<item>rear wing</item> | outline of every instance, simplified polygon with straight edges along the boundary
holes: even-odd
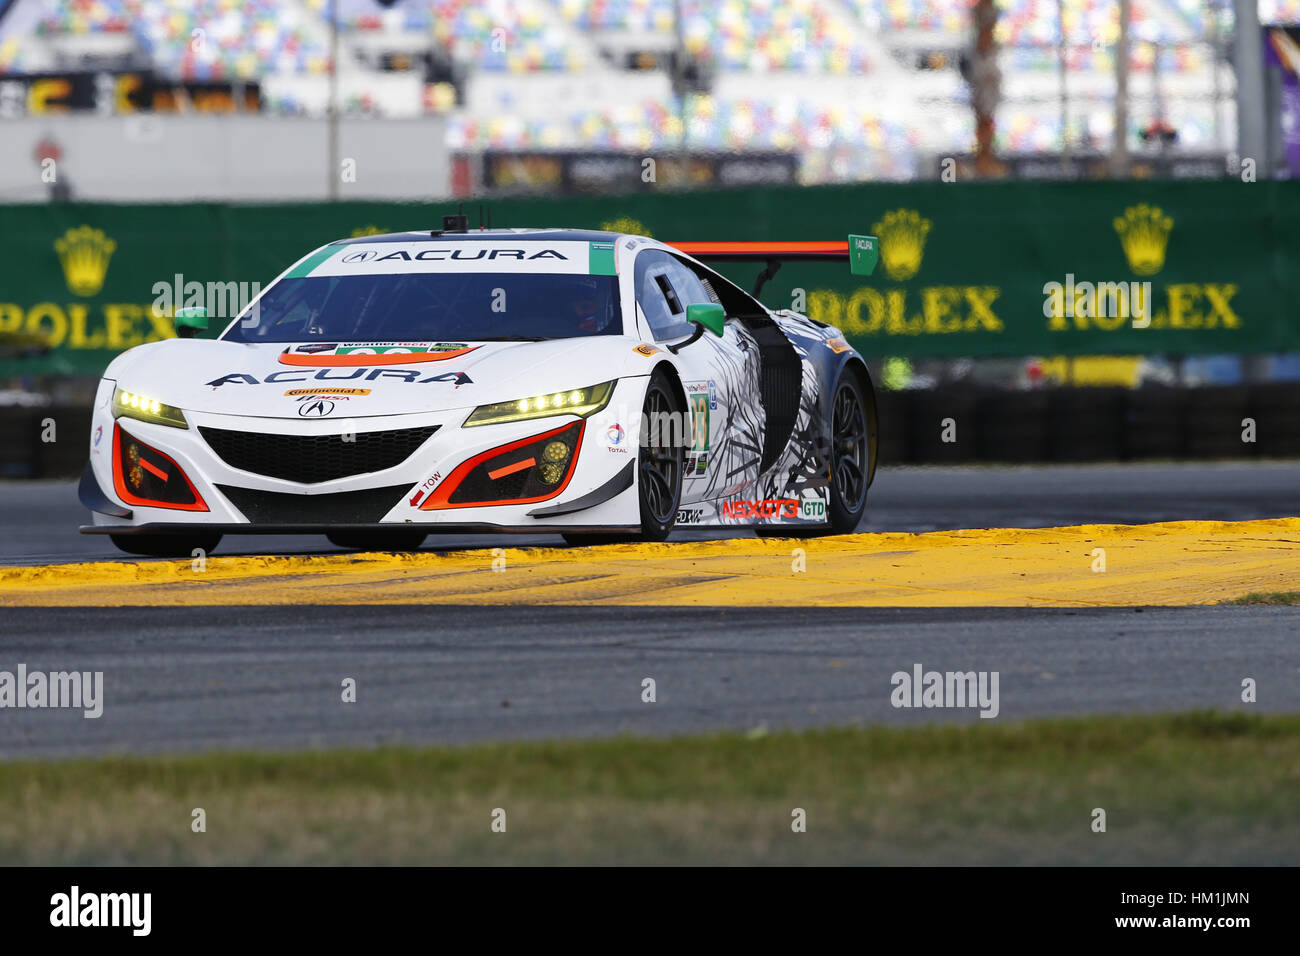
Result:
[[[872,275],[879,259],[879,240],[873,236],[850,235],[847,241],[725,241],[669,242],[665,244],[702,261],[761,261],[767,264],[758,276],[752,294],[757,297],[768,280],[772,278],[785,261],[848,261],[851,273],[859,275]]]

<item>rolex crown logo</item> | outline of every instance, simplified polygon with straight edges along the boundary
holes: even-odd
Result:
[[[107,273],[109,261],[116,248],[116,242],[105,236],[102,230],[85,225],[70,229],[61,237],[55,241],[54,246],[60,260],[68,288],[76,295],[84,297],[94,296],[101,290]]]
[[[600,228],[605,231],[630,234],[650,237],[652,235],[650,231],[640,220],[627,216],[621,216],[602,222]]]
[[[1160,271],[1164,264],[1168,239],[1174,221],[1158,207],[1140,204],[1126,209],[1123,217],[1116,217],[1113,223],[1129,265],[1134,273],[1140,275],[1152,275]]]
[[[881,259],[890,278],[897,281],[907,280],[916,274],[921,266],[926,238],[932,223],[914,210],[901,209],[887,212],[882,219],[873,225],[872,230],[879,238]]]

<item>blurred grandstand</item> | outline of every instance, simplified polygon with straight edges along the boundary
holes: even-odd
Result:
[[[21,78],[138,71],[165,91],[170,83],[194,96],[224,89],[229,95],[205,100],[274,115],[321,117],[330,109],[331,19],[337,19],[339,110],[345,116],[444,117],[446,146],[469,157],[495,151],[686,151],[703,154],[777,153],[795,156],[798,181],[810,183],[933,176],[938,158],[971,154],[976,136],[971,89],[974,0],[238,0],[0,0],[0,117],[48,108],[50,100],[28,95]],[[1114,139],[1119,4],[1113,0],[998,0],[995,150],[1006,158],[1105,154]],[[1127,139],[1136,155],[1223,157],[1236,143],[1235,81],[1231,58],[1232,0],[1133,0],[1129,33]],[[1262,23],[1300,21],[1300,0],[1262,0]],[[100,114],[124,108],[102,82],[86,96]]]

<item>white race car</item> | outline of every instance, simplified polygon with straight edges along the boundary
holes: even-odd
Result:
[[[668,243],[638,236],[562,229],[468,230],[463,217],[447,217],[443,229],[340,240],[313,251],[274,281],[215,340],[194,337],[208,322],[202,308],[177,312],[178,338],[135,347],[116,358],[104,373],[95,401],[89,461],[79,492],[95,521],[81,531],[108,535],[122,551],[168,557],[215,548],[224,533],[322,534],[345,548],[414,549],[433,531],[554,532],[583,543],[631,537],[662,541],[674,527],[753,527],[766,534],[851,532],[860,520],[877,458],[875,398],[867,366],[838,329],[761,305],[756,294],[784,259],[836,259],[869,274],[878,252],[873,236],[826,243]],[[710,257],[767,263],[752,296],[701,263]]]

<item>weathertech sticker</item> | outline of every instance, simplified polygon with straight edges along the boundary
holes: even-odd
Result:
[[[335,354],[319,354],[305,355],[288,352],[281,353],[278,358],[280,364],[304,367],[343,367],[405,365],[444,361],[462,356],[476,349],[480,346],[467,346],[450,350],[418,351],[408,348],[357,347],[347,353],[341,346]]]
[[[375,343],[344,344],[337,346],[336,354],[385,354],[394,353],[413,354],[458,352],[462,354],[472,348],[465,343],[396,343],[383,342]]]

